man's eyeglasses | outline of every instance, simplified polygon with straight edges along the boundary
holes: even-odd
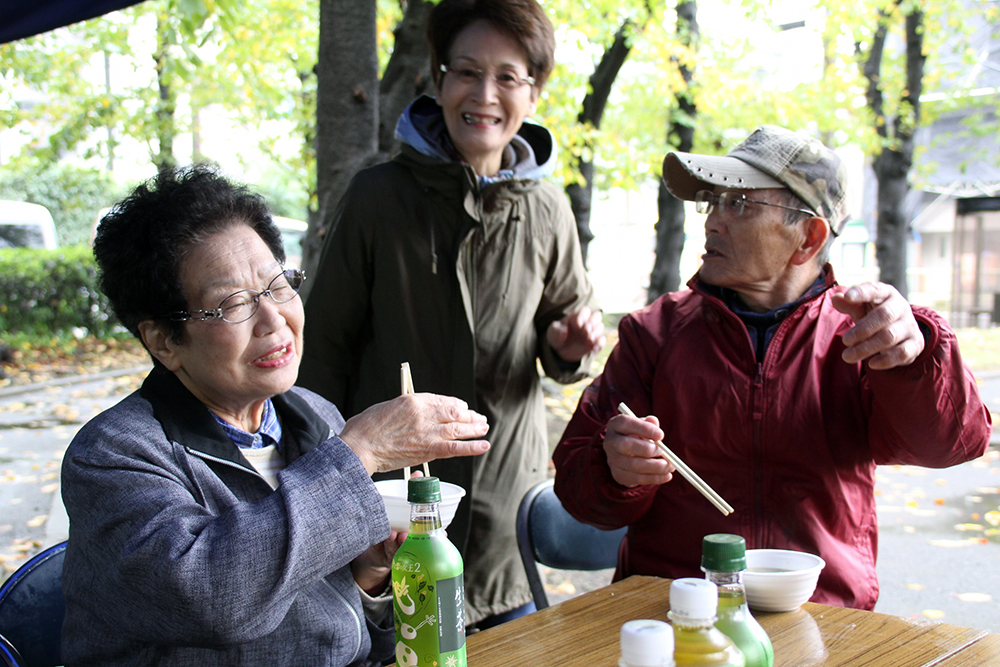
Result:
[[[815,217],[823,217],[810,210],[786,206],[758,200],[749,199],[743,194],[731,191],[727,191],[718,195],[708,190],[700,190],[695,195],[695,208],[698,213],[709,214],[717,207],[725,214],[735,217],[739,217],[743,214],[747,203],[751,203],[770,206],[805,213]]]
[[[513,72],[503,71],[488,73],[483,70],[470,67],[463,67],[455,68],[442,64],[439,69],[445,73],[454,75],[461,84],[469,86],[479,84],[489,75],[498,88],[509,90],[514,90],[526,84],[535,85],[535,78],[530,76],[522,77]]]
[[[241,323],[250,319],[257,311],[261,297],[267,296],[278,304],[288,302],[296,296],[305,278],[305,272],[298,269],[289,269],[283,271],[270,281],[266,289],[262,291],[247,289],[239,291],[225,298],[215,310],[178,311],[170,314],[170,320],[177,321],[193,320],[198,321],[218,319],[231,323]]]

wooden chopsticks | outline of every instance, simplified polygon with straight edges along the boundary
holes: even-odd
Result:
[[[410,370],[408,362],[403,362],[400,369],[401,383],[401,394],[410,394],[415,393]],[[404,480],[409,480],[411,475],[409,466],[403,467],[403,476]],[[424,475],[428,477],[430,476],[428,463],[424,461],[423,466]]]
[[[662,457],[672,464],[677,471],[685,478],[724,515],[728,515],[735,510],[661,441],[656,441],[655,443]],[[624,402],[620,402],[618,408],[621,414],[632,417],[637,417]]]

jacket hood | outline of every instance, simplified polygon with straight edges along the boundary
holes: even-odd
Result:
[[[525,119],[522,125],[505,150],[505,167],[495,176],[479,177],[481,187],[496,181],[515,179],[541,179],[550,176],[555,171],[556,155],[554,135],[545,127],[529,119]],[[450,140],[441,108],[432,96],[422,95],[409,105],[402,114],[396,126],[395,135],[397,139],[424,155],[448,162],[462,162],[462,158]]]

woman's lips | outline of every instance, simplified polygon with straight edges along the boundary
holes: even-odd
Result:
[[[291,342],[286,342],[265,355],[253,361],[253,365],[264,368],[273,368],[283,366],[290,362],[294,355]]]
[[[467,112],[463,114],[463,119],[467,124],[480,125],[494,125],[499,124],[500,119],[496,117],[476,114]]]

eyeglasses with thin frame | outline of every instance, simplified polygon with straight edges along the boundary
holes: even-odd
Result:
[[[507,71],[501,71],[488,73],[483,70],[471,67],[462,67],[454,68],[448,65],[442,64],[439,69],[444,73],[454,75],[458,82],[468,86],[480,84],[489,75],[498,88],[509,90],[514,90],[524,85],[535,85],[535,78],[531,76],[522,77],[513,72]]]
[[[295,298],[305,278],[305,271],[297,269],[286,269],[274,277],[263,291],[247,289],[241,290],[225,298],[215,310],[178,311],[170,314],[170,319],[174,321],[184,321],[188,320],[201,321],[217,319],[236,324],[249,320],[257,312],[261,297],[267,296],[276,304],[285,303]]]
[[[821,217],[811,210],[786,206],[758,200],[749,199],[744,194],[731,191],[726,191],[718,195],[708,190],[700,190],[695,195],[695,208],[698,213],[709,214],[718,206],[724,213],[733,217],[740,217],[743,213],[747,203],[751,203],[770,206],[805,213],[815,217]]]

